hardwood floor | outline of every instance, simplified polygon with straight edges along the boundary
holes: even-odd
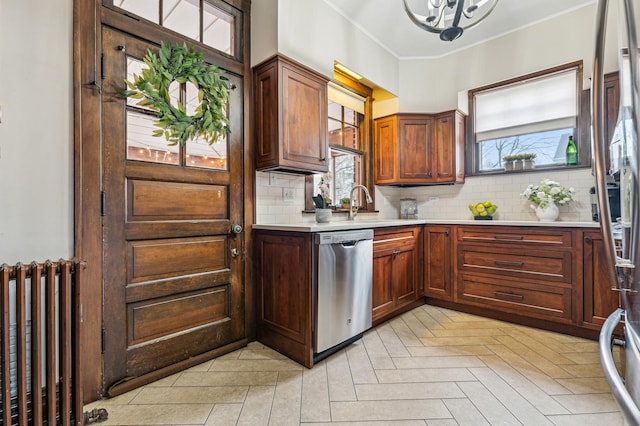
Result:
[[[109,411],[109,419],[102,425],[316,425],[327,424],[370,425],[604,425],[611,426],[622,425],[623,421],[601,370],[596,342],[479,317],[432,306],[423,305],[367,332],[363,339],[317,364],[309,370],[257,342],[237,351],[112,399],[95,402],[84,408],[102,407]]]

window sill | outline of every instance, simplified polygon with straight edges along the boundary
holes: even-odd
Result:
[[[589,164],[587,165],[565,166],[538,166],[529,169],[515,170],[506,171],[505,169],[494,170],[488,171],[483,171],[472,173],[467,174],[467,177],[478,176],[510,175],[512,174],[529,173],[572,170],[579,169],[589,168],[592,166]]]

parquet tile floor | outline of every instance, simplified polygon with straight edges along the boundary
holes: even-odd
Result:
[[[616,426],[624,423],[602,373],[596,342],[493,320],[440,308],[424,305],[395,318],[367,332],[362,339],[319,363],[310,371],[258,342],[252,342],[246,347],[117,397],[86,405],[85,410],[99,407],[108,409],[109,418],[103,425],[343,425],[427,425],[431,426],[468,425],[597,425]]]

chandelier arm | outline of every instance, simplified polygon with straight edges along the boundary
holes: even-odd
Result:
[[[454,18],[452,22],[452,26],[457,27],[459,26],[459,23],[462,16],[462,13],[464,9],[465,0],[458,0]]]
[[[427,24],[418,18],[418,15],[411,11],[407,3],[408,0],[403,0],[404,7],[407,14],[411,21],[416,25],[426,31],[431,32],[436,34],[441,32],[441,30],[433,28],[433,27]],[[427,18],[425,17],[419,15],[423,18]]]
[[[473,27],[477,25],[483,21],[495,8],[497,5],[499,0],[493,0],[493,3],[489,9],[479,18],[475,20],[475,21],[464,27],[461,28],[465,29],[468,29]]]

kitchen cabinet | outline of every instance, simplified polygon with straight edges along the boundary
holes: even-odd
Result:
[[[606,319],[619,305],[619,293],[610,289],[612,284],[609,280],[608,268],[602,235],[599,230],[584,231],[582,240],[583,254],[583,280],[584,284],[583,291],[583,326],[590,327],[599,330]]]
[[[257,340],[275,349],[292,359],[309,368],[313,366],[312,327],[312,234],[274,231],[254,231],[254,277],[256,284],[256,296]]]
[[[420,255],[420,239],[421,231],[420,227],[401,227],[399,228],[380,228],[375,230],[373,245],[373,281],[372,304],[373,311],[372,318],[374,323],[387,319],[396,314],[414,306],[416,302],[422,305],[420,286],[420,265],[419,261]]]
[[[307,174],[328,171],[328,145],[327,78],[283,57],[278,55],[255,67],[254,72],[254,92],[256,143],[255,162],[257,171],[280,171]]]
[[[568,324],[572,324],[572,300],[575,284],[575,251],[571,230],[547,228],[541,229],[506,227],[499,229],[492,227],[458,227],[457,237],[458,241],[457,266],[458,275],[456,301],[503,312]]]
[[[458,111],[451,111],[439,114],[397,114],[376,119],[374,123],[374,145],[375,179],[377,185],[418,185],[463,182],[464,176],[464,115]]]
[[[454,257],[453,246],[453,227],[449,226],[424,226],[423,233],[424,271],[424,294],[429,298],[435,298],[443,300],[453,300],[453,261]]]

